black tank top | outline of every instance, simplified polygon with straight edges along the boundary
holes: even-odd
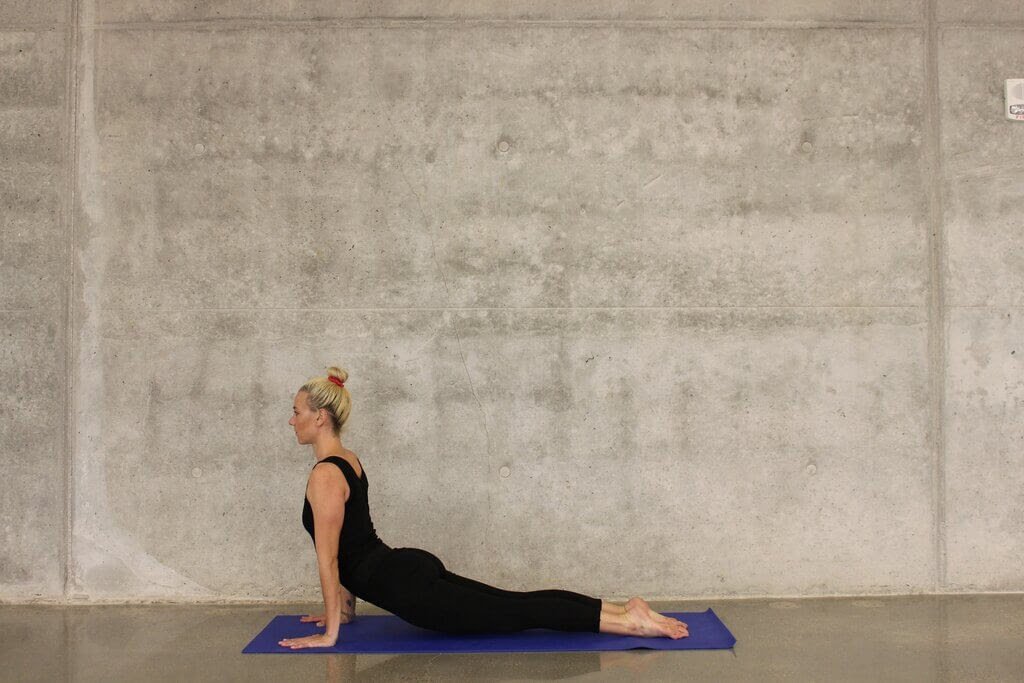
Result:
[[[319,462],[331,462],[341,469],[350,487],[350,496],[346,503],[343,523],[339,541],[338,559],[339,563],[339,580],[348,590],[363,598],[369,577],[377,563],[390,548],[376,534],[369,512],[368,497],[368,481],[364,467],[362,477],[357,477],[351,464],[340,456],[328,456]],[[315,543],[315,532],[313,511],[308,498],[305,498],[302,519],[303,525]]]

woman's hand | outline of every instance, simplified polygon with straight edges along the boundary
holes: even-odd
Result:
[[[321,614],[316,616],[310,615],[300,616],[300,622],[306,623],[311,622],[316,622],[317,626],[325,626],[325,615]]]
[[[293,649],[299,649],[311,647],[333,647],[336,643],[338,638],[332,638],[323,633],[310,636],[297,638],[287,638],[279,641],[279,645]]]
[[[304,623],[315,622],[317,626],[324,626],[325,624],[326,616],[322,614],[314,616],[312,615],[301,616],[299,621]],[[347,624],[352,622],[355,618],[355,613],[350,613],[342,612],[340,618],[340,624]]]

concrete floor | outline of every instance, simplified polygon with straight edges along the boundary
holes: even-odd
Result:
[[[712,607],[738,639],[734,651],[633,651],[598,653],[515,653],[488,655],[241,655],[240,650],[276,613],[308,613],[314,605],[0,606],[0,681],[130,681],[263,680],[272,681],[505,680],[621,680],[625,677],[649,680],[942,681],[1024,681],[1024,594],[932,596],[681,602],[653,604],[659,611],[699,611]],[[359,614],[383,613],[369,604],[359,603]]]

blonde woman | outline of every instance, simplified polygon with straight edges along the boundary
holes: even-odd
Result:
[[[315,460],[307,486],[302,520],[314,543],[325,608],[323,615],[301,617],[303,621],[327,627],[324,634],[280,640],[279,644],[292,649],[332,646],[337,642],[341,625],[355,618],[355,597],[361,598],[419,627],[452,633],[499,633],[541,628],[675,639],[688,636],[687,624],[653,611],[643,599],[634,596],[624,606],[569,591],[557,589],[519,592],[501,589],[449,572],[438,557],[423,549],[406,547],[391,548],[377,536],[368,509],[368,477],[357,455],[343,446],[339,435],[351,411],[351,397],[345,385],[349,373],[332,366],[326,376],[308,380],[294,396],[293,415],[289,421],[300,444],[311,446]]]

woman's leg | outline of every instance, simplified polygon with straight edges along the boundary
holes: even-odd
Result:
[[[419,548],[400,548],[393,551],[376,570],[371,584],[380,600],[377,604],[414,625],[434,630],[459,633],[510,632],[534,628],[548,628],[572,631],[598,631],[600,624],[601,600],[569,591],[549,590],[526,592],[507,591],[449,572],[435,555]]]
[[[443,567],[440,575],[449,581],[499,597],[512,597],[527,596],[541,598],[567,599],[587,607],[593,607],[595,599],[579,593],[557,589],[549,589],[521,592],[504,590],[475,580],[452,573]]]
[[[512,632],[535,628],[546,628],[568,631],[596,631],[626,635],[683,637],[686,633],[685,624],[653,612],[643,600],[635,597],[624,606],[606,602],[575,592],[555,589],[523,592],[505,590],[449,572],[435,555],[421,549],[404,548],[381,568],[375,581],[382,599],[381,606],[413,624],[428,629],[457,633]]]
[[[546,628],[555,630],[597,632],[600,626],[601,600],[575,592],[555,589],[519,592],[502,589],[445,571],[426,589],[430,596],[429,608],[440,616],[440,622],[446,630],[462,633],[481,632],[512,632],[535,628]]]
[[[598,631],[622,635],[684,637],[688,635],[687,625],[673,618],[664,616],[652,610],[647,602],[638,597],[633,597],[625,606],[602,600]],[[440,564],[441,575],[449,581],[501,597],[508,596],[529,596],[571,600],[590,608],[594,599],[579,593],[561,590],[544,590],[521,592],[506,591],[475,580],[451,573]]]

